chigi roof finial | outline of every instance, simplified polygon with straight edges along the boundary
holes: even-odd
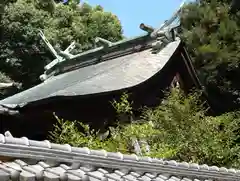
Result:
[[[159,32],[166,28],[167,28],[171,25],[172,25],[173,22],[178,19],[179,16],[183,7],[185,4],[186,0],[183,0],[178,9],[169,20],[166,20],[160,27],[155,29],[151,34],[152,37],[157,37]]]
[[[96,43],[100,43],[101,44],[105,47],[110,47],[113,43],[110,41],[100,37],[96,37],[95,40]]]
[[[157,41],[157,46],[154,45],[154,50],[156,47],[156,52],[161,51],[162,47],[166,46],[169,42],[175,41],[175,34],[176,24],[173,24],[174,21],[177,20],[183,5],[185,1],[184,0],[177,12],[159,28],[154,28],[143,23],[140,24],[140,28],[144,31],[148,33],[147,35],[131,38],[123,40],[116,42],[112,42],[103,38],[99,37],[95,37],[95,43],[100,45],[100,47],[96,47],[90,50],[85,51],[74,55],[70,53],[75,47],[75,42],[71,43],[71,44],[65,51],[59,50],[55,50],[53,47],[44,35],[41,30],[39,34],[47,46],[48,48],[55,58],[54,60],[44,67],[45,71],[40,77],[41,80],[44,81],[49,78],[59,74],[67,71],[73,68],[77,65],[80,67],[81,62],[83,66],[84,62],[88,65],[92,63],[86,63],[87,59],[92,59],[94,64],[99,62],[93,60],[96,59],[101,60],[97,58],[104,54],[116,52],[120,50],[127,49],[127,48],[136,46],[140,41],[144,44],[148,41]],[[143,38],[147,41],[142,41]]]
[[[140,29],[142,29],[142,30],[147,32],[148,33],[152,33],[154,30],[154,28],[150,26],[146,25],[143,23],[140,24]]]

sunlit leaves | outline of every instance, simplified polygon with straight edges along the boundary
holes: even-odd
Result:
[[[240,55],[239,50],[240,33],[239,29],[240,27],[239,20],[240,16],[237,14],[231,14],[229,11],[230,6],[230,1],[216,0],[204,0],[197,2],[193,2],[185,7],[181,15],[181,22],[183,30],[182,39],[186,42],[189,52],[193,58],[195,66],[197,69],[203,82],[208,88],[210,95],[214,95],[214,98],[222,102],[217,103],[220,108],[224,111],[233,109],[237,106],[234,100],[238,99],[239,93],[235,94],[239,91],[240,84],[237,81],[236,77],[233,77],[231,72],[239,72]],[[221,99],[216,98],[220,95]],[[229,95],[232,94],[232,97]]]
[[[44,72],[43,67],[53,58],[41,40],[38,34],[39,29],[41,29],[49,40],[54,46],[57,45],[63,50],[74,41],[76,41],[77,47],[74,53],[89,49],[94,47],[94,39],[98,36],[114,41],[120,40],[122,37],[122,30],[121,25],[117,17],[108,12],[104,12],[100,6],[92,7],[86,3],[78,5],[79,1],[72,1],[65,5],[62,3],[56,3],[53,1],[41,0],[17,0],[17,1],[4,6],[5,8],[1,23],[2,31],[1,35],[0,64],[5,64],[4,71],[13,79],[22,82],[25,89],[39,83],[39,76]],[[0,66],[0,72],[3,67],[3,66]]]
[[[220,166],[235,167],[240,167],[239,161],[240,157],[239,153],[240,149],[239,140],[239,136],[240,112],[233,112],[214,117],[205,115],[205,110],[199,98],[201,96],[200,92],[194,93],[187,96],[177,89],[173,89],[165,98],[161,105],[154,108],[147,108],[142,113],[142,119],[123,126],[121,123],[116,128],[110,128],[110,137],[103,140],[99,138],[94,130],[89,129],[88,125],[83,123],[60,120],[51,134],[53,141],[64,144],[67,143],[76,146],[86,146],[93,149],[104,149],[108,151],[120,152],[129,154],[134,152],[133,144],[133,140],[137,140],[141,148],[141,154],[153,157],[171,159],[190,162]],[[118,103],[121,107],[128,106],[126,99],[126,93]],[[79,129],[79,124],[82,129]]]

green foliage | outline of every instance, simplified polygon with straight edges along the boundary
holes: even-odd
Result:
[[[6,88],[2,89],[0,87],[0,99],[4,98],[5,97],[14,93],[16,93],[17,89],[20,89],[21,88],[21,84],[18,83],[13,81],[10,77],[5,74],[1,72],[0,73],[0,83],[11,83],[15,84],[15,86],[10,88]]]
[[[141,148],[141,154],[161,158],[174,159],[182,161],[195,162],[202,164],[233,167],[240,167],[239,162],[240,157],[239,153],[240,149],[239,137],[240,113],[238,112],[227,113],[216,117],[206,116],[202,103],[199,99],[200,93],[195,93],[185,96],[179,89],[173,89],[163,101],[161,105],[151,109],[147,108],[143,111],[141,120],[133,122],[127,125],[114,128],[110,128],[110,137],[103,140],[98,137],[94,132],[89,130],[89,127],[81,123],[77,122],[62,121],[59,128],[54,130],[51,139],[58,143],[68,143],[74,146],[87,146],[94,149],[103,149],[110,151],[128,153],[132,153],[136,152],[133,146],[133,142],[137,140],[140,143],[146,142],[144,144],[140,144]],[[80,132],[78,124],[85,130]],[[150,152],[147,148],[147,144],[150,149]],[[116,103],[121,105],[121,101]],[[125,102],[126,98],[121,100]]]
[[[108,147],[105,142],[102,142],[98,136],[97,137],[94,130],[90,130],[89,126],[84,124],[80,122],[75,122],[65,121],[61,119],[56,116],[57,122],[54,131],[50,133],[50,139],[52,139],[56,142],[61,144],[65,144],[65,143],[79,147],[83,147],[96,148],[103,148]],[[83,129],[81,130],[83,131],[79,131],[79,128]]]
[[[150,139],[154,134],[158,132],[157,130],[153,129],[153,125],[148,122],[146,123],[140,123],[130,124],[124,127],[120,126],[116,128],[110,128],[111,132],[111,137],[103,140],[98,136],[98,132],[94,130],[90,130],[89,126],[80,122],[65,121],[57,117],[57,124],[55,124],[55,128],[50,134],[49,138],[57,143],[63,144],[67,143],[74,146],[81,147],[88,147],[94,149],[104,149],[108,151],[112,151],[116,152],[119,151],[123,153],[133,153],[134,149],[132,143],[134,139]]]
[[[117,113],[118,114],[130,114],[131,116],[132,112],[132,102],[129,102],[129,95],[126,93],[122,93],[124,94],[120,97],[120,101],[119,102],[115,100],[112,102],[112,106],[113,106]]]
[[[240,94],[239,89],[240,85],[238,79],[240,71],[239,66],[240,54],[238,50],[239,49],[240,35],[239,31],[240,27],[239,21],[240,16],[239,12],[235,14],[229,12],[231,1],[225,0],[205,0],[189,3],[183,10],[181,16],[181,23],[183,31],[182,35],[182,39],[186,42],[188,50],[193,58],[195,66],[201,79],[206,86],[210,97],[218,110],[217,111],[223,112],[239,108],[239,98]]]
[[[239,167],[239,151],[240,147],[239,142],[236,141],[239,136],[240,113],[229,113],[214,117],[205,116],[205,111],[199,101],[199,94],[194,93],[186,97],[183,93],[177,90],[173,90],[166,101],[161,105],[151,110],[148,109],[144,114],[144,120],[153,122],[156,129],[161,130],[162,134],[159,135],[158,139],[160,143],[168,143],[176,152],[174,156],[175,159],[200,163],[205,164],[221,166],[232,166]]]
[[[55,8],[55,4],[54,0],[34,0],[34,4],[37,9],[48,11],[50,13],[54,12]]]
[[[11,81],[11,79],[3,73],[0,72],[0,83],[10,83]],[[0,89],[0,98],[4,96],[5,95],[7,90],[5,89]]]
[[[0,72],[0,82],[7,83],[11,83],[12,81],[9,77],[4,74],[5,73]]]
[[[122,30],[121,25],[116,16],[98,7],[100,6],[93,7],[85,3],[80,5],[77,5],[76,1],[71,1],[68,5],[64,5],[61,3],[56,4],[54,1],[42,0],[18,0],[7,4],[8,1],[2,5],[1,15],[0,36],[0,71],[2,71],[8,75],[15,81],[23,83],[23,88],[26,89],[40,82],[39,77],[43,72],[43,67],[53,59],[52,56],[38,36],[38,30],[41,29],[52,44],[58,46],[63,50],[75,40],[78,46],[75,53],[94,47],[94,38],[98,36],[114,41],[120,40],[122,37]]]

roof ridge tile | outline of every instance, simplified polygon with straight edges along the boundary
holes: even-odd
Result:
[[[102,167],[110,165],[115,169],[117,164],[120,169],[134,169],[140,172],[142,171],[141,165],[143,165],[148,172],[153,173],[161,171],[166,172],[180,173],[184,175],[188,175],[188,174],[193,176],[197,173],[204,177],[208,177],[215,178],[225,177],[230,180],[234,180],[234,178],[240,178],[240,170],[232,168],[228,169],[224,167],[211,166],[205,165],[207,164],[200,165],[196,163],[178,162],[174,160],[166,160],[141,156],[138,156],[134,154],[123,154],[119,152],[108,152],[105,150],[93,150],[86,147],[80,148],[71,146],[67,144],[66,145],[53,143],[47,140],[43,141],[39,141],[31,140],[25,137],[18,138],[7,136],[0,134],[0,156],[11,156],[15,158],[26,158],[37,159],[39,160],[38,165],[43,167],[44,171],[48,164],[46,164],[40,160],[57,160],[61,162],[71,162],[76,163],[83,162],[83,164],[89,164],[93,166],[97,165]],[[28,172],[32,172],[29,166],[25,162],[20,160],[14,161],[21,167]],[[3,166],[6,164],[0,164],[0,169],[11,174],[14,179],[17,174],[15,169],[14,174],[9,167]],[[37,175],[41,176],[40,171]],[[36,170],[33,172],[37,174]],[[101,170],[97,170],[102,173]],[[63,169],[68,170],[63,167]],[[78,167],[82,165],[80,164]]]

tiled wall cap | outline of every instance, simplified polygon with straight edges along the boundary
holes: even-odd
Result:
[[[137,171],[138,174],[143,175],[146,173],[143,171]]]
[[[59,161],[55,160],[48,160],[44,159],[44,163],[45,163],[51,167],[60,166],[60,165]],[[38,164],[39,160],[38,162],[35,164]],[[41,160],[40,159],[40,161],[41,161]]]
[[[171,160],[167,162],[169,164],[167,165],[174,166],[178,166],[178,164],[175,160]]]
[[[13,137],[11,133],[9,132],[11,131],[7,131],[3,134],[7,137]]]
[[[99,171],[95,171],[93,172],[89,172],[85,174],[88,176],[89,176],[90,180],[105,180],[106,178],[105,179],[104,174],[97,172]]]
[[[170,174],[161,174],[157,176],[159,177],[158,178],[165,180],[164,181],[170,178]]]
[[[215,166],[210,166],[209,169],[209,171],[219,172],[219,168]]]
[[[21,166],[14,162],[7,162],[2,164],[5,165],[5,166],[15,170],[19,172],[21,172],[22,171]]]
[[[191,168],[195,170],[199,170],[200,168],[200,166],[198,164],[194,163],[190,163],[189,166],[189,168]]]
[[[37,178],[37,174],[38,170],[37,172],[34,168],[27,166],[26,166],[22,168],[23,170],[30,173],[35,175]]]
[[[81,165],[79,162],[73,162],[70,167],[70,169],[79,169]]]
[[[65,164],[60,164],[59,167],[65,169],[63,170],[68,170],[72,168]],[[79,168],[79,167],[78,166],[78,168]]]
[[[30,146],[34,147],[43,148],[48,148],[49,146],[45,143],[47,142],[41,141],[29,140],[29,142]]]
[[[82,177],[82,181],[90,181],[90,180],[89,176],[85,175]]]
[[[51,143],[51,149],[57,150],[61,151],[59,150],[64,151],[69,151],[69,147],[67,145],[63,145],[54,143]]]
[[[160,178],[155,178],[151,180],[154,181],[166,181]]]
[[[52,167],[51,166],[42,161],[41,161],[37,163],[39,164],[37,165],[39,165],[45,169],[48,168]]]
[[[174,176],[172,176],[167,180],[170,181],[181,181],[181,179]]]
[[[66,172],[62,172],[64,173],[61,173],[59,177],[60,179],[60,181],[68,181],[68,176]]]
[[[123,156],[123,160],[136,161],[138,161],[138,156],[134,154],[128,155],[124,154]]]
[[[90,150],[90,154],[96,156],[101,156],[106,157],[107,156],[107,152],[104,150]]]
[[[165,164],[165,161],[162,159],[153,158],[152,161],[154,163],[155,163],[163,165]]]
[[[102,156],[107,157],[108,152],[106,150],[102,149],[101,151],[104,155]]]
[[[107,155],[108,158],[119,159],[119,160],[123,160],[123,154],[119,152],[108,152]]]
[[[87,175],[91,178],[91,177],[95,179],[92,180],[103,180],[104,177],[103,174],[99,174],[98,172],[87,172],[86,175]],[[91,180],[92,179],[90,179],[90,180]]]
[[[30,145],[29,140],[27,137],[22,137],[21,139],[24,141],[25,145],[29,146]]]
[[[181,180],[184,181],[192,181],[192,179],[186,178],[185,177]],[[197,180],[196,179],[196,181],[197,181]]]
[[[47,146],[47,148],[51,149],[51,144],[49,140],[45,140],[43,141]]]
[[[89,148],[85,147],[82,148],[72,147],[72,152],[74,152],[82,154],[88,154],[89,156],[90,152]]]
[[[34,174],[36,174],[36,180],[38,181],[42,181],[44,178],[44,171],[42,170],[40,171],[38,171]]]
[[[107,170],[100,168],[99,167],[98,171],[104,174],[107,174],[109,172]]]
[[[0,169],[1,169],[10,175],[10,180],[14,181],[18,181],[18,180],[20,173],[20,172],[16,170],[5,165],[0,165]]]
[[[147,173],[144,175],[152,179],[157,176],[149,173]]]
[[[101,181],[108,181],[108,178],[107,177],[103,177],[102,179],[101,177]]]
[[[235,169],[231,168],[232,169],[228,169],[229,174],[230,173],[235,173],[233,174],[237,173]]]
[[[182,168],[187,168],[185,169],[189,168],[189,163],[185,162],[181,162],[177,164],[179,165],[178,166]]]
[[[86,164],[82,166],[79,168],[85,172],[90,172],[95,171],[97,166],[96,165],[92,165]]]
[[[122,171],[118,170],[115,170],[114,173],[115,173],[120,176],[121,176],[121,177],[125,175],[124,171],[120,170]]]
[[[21,138],[6,137],[5,138],[5,143],[17,145],[25,145],[25,141]]]
[[[83,178],[82,179],[82,181],[85,176],[86,178],[86,176],[85,172],[79,169],[69,169],[71,170],[67,170],[66,173],[69,173],[77,177]]]
[[[122,168],[124,169],[120,169],[119,172],[120,173],[124,174],[122,176],[129,174],[129,169],[127,168]]]
[[[228,173],[228,169],[224,167],[220,167],[222,168],[219,168],[219,172],[224,173]]]
[[[85,155],[83,154],[90,154],[90,156],[98,156],[103,159],[107,159],[105,157],[114,159],[114,161],[123,160],[129,161],[135,164],[134,161],[138,161],[138,164],[143,164],[151,162],[151,166],[157,166],[166,165],[166,169],[168,166],[172,166],[178,169],[185,168],[191,171],[201,170],[204,171],[211,171],[213,175],[218,173],[224,175],[224,174],[229,175],[239,176],[240,174],[239,170],[232,169],[228,169],[223,167],[219,168],[215,166],[210,167],[207,165],[199,165],[195,163],[177,162],[174,160],[166,161],[159,159],[147,157],[139,157],[135,154],[129,155],[124,155],[118,152],[119,153],[106,152],[106,150],[89,150],[89,148],[80,148],[72,147],[69,145],[63,145],[51,143],[48,140],[44,141],[37,141],[29,140],[25,137],[19,138],[15,138],[11,136],[5,136],[0,133],[0,145],[3,144],[3,147],[10,145],[15,148],[19,147],[24,149],[30,145],[31,149],[35,147],[39,147],[38,149],[42,151],[47,150],[52,152],[56,152],[57,150],[61,151],[62,150],[72,152],[70,153],[74,155],[78,154],[77,158]],[[25,170],[31,173],[34,173],[34,175],[39,174],[36,169],[30,170],[26,168],[30,168],[24,161],[16,160],[12,162],[7,162],[11,165],[1,164],[2,166],[0,169],[5,169],[15,177],[16,173],[12,173],[13,170],[18,171],[20,175],[20,169]],[[49,165],[48,164],[44,165],[44,162],[38,162],[38,165],[46,169]],[[98,173],[105,174],[106,171],[103,169],[98,169]],[[130,175],[135,176],[140,173],[131,172]],[[19,169],[14,167],[18,164],[21,168]],[[86,167],[87,172],[90,170]],[[48,150],[51,148],[56,150]],[[75,169],[83,169],[79,167]],[[73,169],[70,166],[69,169]],[[146,178],[150,178],[148,175]],[[63,170],[68,170],[67,168]],[[74,161],[74,156],[73,159]],[[65,175],[63,178],[64,179]],[[141,177],[136,177],[139,178]]]
[[[0,134],[0,143],[4,143],[3,144],[5,143],[5,136],[2,134]]]
[[[148,162],[152,163],[150,162],[152,162],[152,158],[151,157],[147,157],[146,156],[142,157],[139,157],[139,161]]]
[[[204,164],[202,165],[200,165],[200,170],[207,170],[208,171],[210,169],[208,165]]]
[[[118,181],[122,180],[121,177],[120,177],[116,174],[111,174],[113,173],[109,174],[110,173],[106,174],[105,173],[105,177],[109,179],[111,181]],[[124,181],[124,180],[123,179],[123,181]]]
[[[15,159],[17,160],[13,161],[22,167],[24,167],[28,165],[28,164],[23,161],[19,159]]]
[[[11,171],[10,176],[11,180],[14,181],[18,181],[19,180],[20,172],[16,170],[12,170],[14,171]]]
[[[141,175],[139,173],[133,172],[131,172],[129,173],[135,177],[140,177]]]
[[[68,144],[64,144],[67,149],[67,151],[72,152],[72,147]]]
[[[134,177],[130,174],[131,175],[128,174],[126,175],[125,175],[121,178],[123,178],[127,181],[135,181],[137,179]]]

